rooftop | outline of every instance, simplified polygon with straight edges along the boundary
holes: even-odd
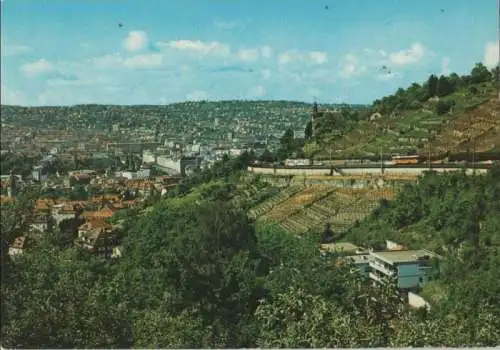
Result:
[[[347,242],[342,242],[340,243],[331,243],[321,244],[321,245],[320,249],[323,251],[334,252],[334,251],[338,252],[343,251],[355,251],[359,249],[359,247],[351,243]]]
[[[370,255],[377,258],[381,259],[390,264],[404,263],[415,262],[421,260],[425,260],[426,255],[428,258],[435,257],[435,254],[429,251],[421,249],[423,250],[417,250],[395,251],[371,252]]]
[[[354,255],[346,256],[345,259],[349,259],[350,260],[355,264],[360,264],[364,263],[368,264],[371,259],[372,261],[372,257],[368,254],[357,254],[359,255]]]

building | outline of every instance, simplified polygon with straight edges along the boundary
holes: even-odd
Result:
[[[9,246],[9,248],[8,255],[12,257],[18,255],[22,255],[24,252],[26,240],[26,236],[22,236],[15,238],[14,242]]]
[[[52,227],[52,219],[50,215],[44,214],[38,214],[33,217],[30,221],[29,226],[30,224],[30,229],[36,232],[43,233],[50,231],[51,231]]]
[[[353,264],[353,268],[350,272],[357,272],[362,276],[367,278],[371,270],[370,267],[370,262],[372,258],[369,254],[359,254],[357,255],[352,255],[344,257],[342,261],[348,262],[352,264]]]
[[[342,242],[338,243],[327,243],[321,244],[320,248],[320,252],[323,254],[332,253],[336,253],[340,255],[353,254],[358,254],[364,251],[363,250],[363,249],[351,243],[347,242]]]
[[[87,250],[92,253],[96,253],[105,257],[110,257],[113,251],[113,248],[119,244],[119,239],[118,232],[108,223],[101,219],[97,219],[95,220],[89,220],[82,225],[78,230],[78,237],[75,243],[82,248]]]
[[[376,282],[383,284],[386,278],[393,278],[397,279],[398,288],[405,290],[417,290],[425,283],[433,279],[435,272],[432,262],[437,256],[432,252],[425,250],[403,250],[399,251],[370,252],[369,265],[370,270],[369,277]]]
[[[32,170],[32,177],[34,181],[39,182],[44,181],[47,179],[47,175],[44,170],[44,167],[41,165],[36,165],[38,166],[34,166]]]

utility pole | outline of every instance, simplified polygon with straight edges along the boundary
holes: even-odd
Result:
[[[383,160],[383,149],[381,145],[380,147],[380,163],[381,171],[382,175],[384,173]]]
[[[430,172],[432,168],[431,157],[431,152],[432,146],[431,148],[431,143],[429,140],[428,153],[428,167]]]
[[[474,138],[473,145],[473,154],[472,161],[473,173],[475,176],[476,170],[475,172],[476,166],[476,141]]]

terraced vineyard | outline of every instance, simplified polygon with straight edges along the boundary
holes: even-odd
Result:
[[[255,219],[269,212],[276,206],[289,198],[304,188],[304,185],[293,185],[286,188],[279,192],[279,194],[260,204],[250,210],[248,214],[249,218]]]
[[[275,222],[280,224],[285,230],[297,234],[301,234],[309,232],[319,232],[324,229],[325,223],[330,222],[333,232],[341,232],[358,220],[362,219],[371,213],[378,205],[380,199],[384,198],[389,199],[393,199],[396,193],[391,189],[366,189],[344,188],[336,188],[326,185],[312,185],[282,201],[274,205],[273,209],[266,214],[261,215],[261,219]]]
[[[497,88],[492,83],[482,83],[475,85],[480,92],[476,95],[468,95],[465,88],[442,98],[441,101],[452,101],[456,104],[449,113],[438,115],[435,111],[436,102],[432,101],[424,102],[421,108],[414,110],[403,110],[371,120],[363,120],[359,125],[338,138],[332,138],[327,132],[319,142],[321,146],[314,158],[325,159],[331,156],[329,152],[333,151],[335,156],[341,156],[379,154],[381,150],[392,153],[399,153],[405,151],[417,152],[428,155],[430,141],[432,154],[436,156],[451,152],[466,152],[475,146],[478,152],[484,152],[498,149],[500,142],[500,111]]]
[[[480,105],[470,112],[465,112],[458,118],[442,133],[431,144],[432,150],[434,154],[444,153],[445,151],[466,152],[474,147],[474,142],[477,152],[492,150],[500,146],[500,105],[497,100],[493,98]],[[424,148],[425,149],[429,147],[428,143]]]
[[[269,212],[265,216],[266,219],[279,222],[298,211],[327,195],[336,189],[327,185],[311,185],[305,188],[301,191],[296,193],[275,207]]]

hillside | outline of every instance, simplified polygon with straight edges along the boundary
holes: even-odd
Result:
[[[328,222],[333,231],[340,234],[348,229],[355,223],[371,214],[373,210],[377,208],[381,199],[389,200],[394,198],[397,188],[346,188],[336,187],[331,184],[311,184],[305,185],[293,184],[249,210],[249,216],[259,222],[278,223],[280,227],[286,231],[297,234],[320,233]]]
[[[407,89],[399,89],[394,95],[388,96],[374,102],[369,116],[347,131],[336,137],[330,132],[321,132],[314,141],[318,144],[315,159],[327,159],[331,156],[337,158],[370,156],[382,154],[419,154],[428,156],[430,150],[433,156],[443,156],[449,153],[473,152],[474,144],[477,152],[497,151],[500,146],[500,106],[494,73],[490,73],[478,64],[472,71],[470,76],[459,77],[455,74],[438,78],[432,75],[427,82],[421,85],[415,83]],[[330,128],[337,128],[332,123]]]

